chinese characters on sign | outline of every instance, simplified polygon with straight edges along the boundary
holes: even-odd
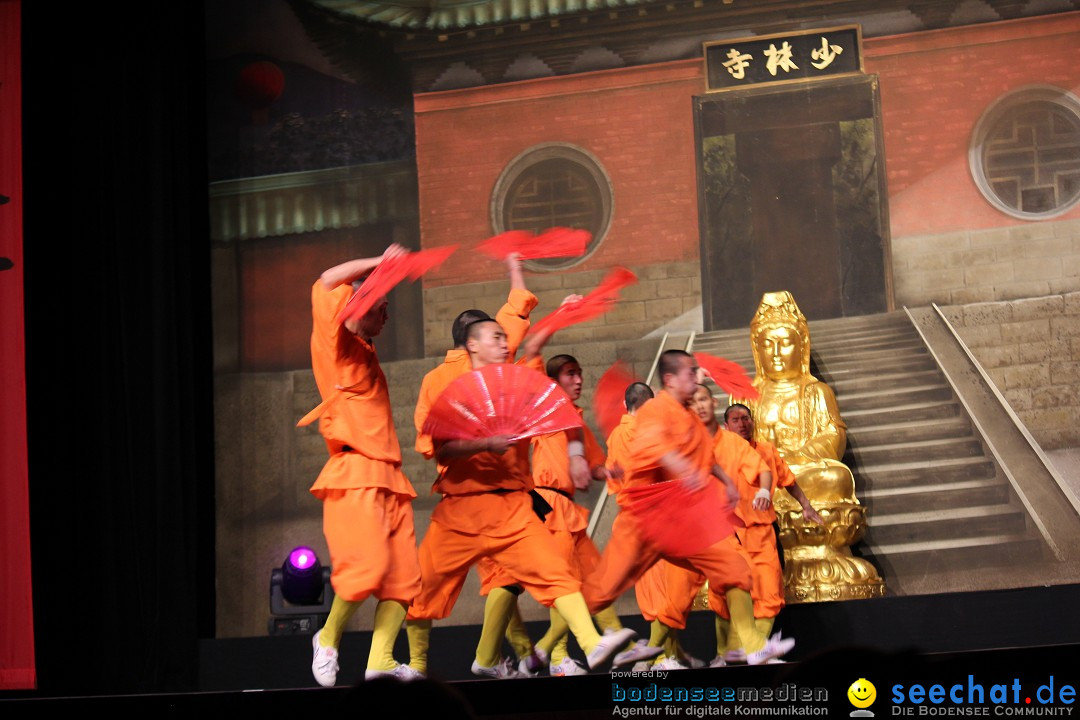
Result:
[[[781,36],[773,36],[707,43],[705,47],[706,66],[709,90],[720,90],[772,82],[796,80],[811,80],[839,74],[861,72],[860,34],[857,25]]]

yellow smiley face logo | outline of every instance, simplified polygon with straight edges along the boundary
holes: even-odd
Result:
[[[863,710],[873,704],[876,698],[876,688],[872,683],[864,678],[860,678],[849,687],[847,692],[848,698],[852,705]]]

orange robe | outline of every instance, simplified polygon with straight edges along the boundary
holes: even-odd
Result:
[[[740,498],[737,513],[746,523],[746,528],[736,528],[736,533],[750,558],[754,581],[752,593],[755,617],[762,618],[775,617],[785,605],[782,572],[776,546],[776,537],[773,525],[776,518],[771,502],[767,510],[755,510],[750,506],[759,486],[739,480]],[[726,433],[736,439],[740,445],[752,450],[759,464],[758,471],[768,470],[773,474],[773,487],[790,487],[795,481],[794,476],[773,445],[764,441],[747,443],[733,433]],[[710,604],[716,604],[722,614],[727,615],[724,599],[710,594]],[[737,445],[732,440],[730,445]]]
[[[472,370],[471,361],[465,349],[452,349],[447,352],[443,363],[425,375],[422,381],[414,414],[414,422],[416,429],[415,449],[428,459],[434,458],[434,450],[432,439],[421,432],[431,407],[449,384],[462,375]],[[496,314],[496,320],[507,334],[509,357],[513,358],[530,325],[529,315],[536,306],[538,301],[535,295],[525,289],[512,289],[508,295],[507,301]],[[488,558],[477,563],[484,587],[492,583],[494,587],[513,584],[513,580],[504,574],[498,578],[494,577],[496,566]]]
[[[709,473],[713,465],[712,439],[701,420],[666,391],[662,391],[638,410],[633,446],[625,480],[625,488],[669,479],[660,461],[669,451],[681,455],[702,473]],[[620,513],[613,524],[612,535],[596,571],[587,578],[582,590],[591,611],[595,611],[610,604],[658,560],[665,556],[641,537],[634,518],[626,513]],[[732,535],[688,557],[666,557],[672,564],[703,573],[716,588],[739,587],[749,591],[752,586],[750,570],[745,558],[739,553],[736,537]]]
[[[330,552],[334,591],[348,601],[362,601],[372,594],[379,598],[410,602],[421,588],[411,503],[416,494],[401,470],[401,453],[393,421],[387,385],[372,344],[348,331],[336,318],[353,293],[348,283],[327,291],[319,280],[312,287],[313,330],[311,340],[313,373],[323,401],[308,417],[318,417],[320,431],[331,455],[309,492],[323,501],[325,534]]]
[[[625,470],[629,462],[634,429],[636,425],[636,416],[626,413],[620,419],[619,425],[614,428],[607,439],[607,459],[605,464],[608,469],[620,468]],[[609,495],[618,493],[622,487],[622,479],[609,478],[607,482],[607,491]]]
[[[544,524],[552,534],[560,549],[560,553],[568,562],[572,573],[579,581],[594,570],[601,556],[587,533],[589,510],[571,500],[576,490],[569,472],[568,433],[565,431],[532,438],[532,473],[534,486],[553,510],[545,517]],[[583,422],[582,428],[585,458],[591,468],[604,464],[604,455],[592,432]],[[512,574],[502,568],[487,568],[481,563],[482,594],[487,594],[492,588],[505,586]],[[576,408],[579,416],[583,414],[582,408]]]

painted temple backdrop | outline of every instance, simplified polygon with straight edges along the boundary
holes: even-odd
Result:
[[[584,259],[530,264],[527,280],[545,315],[569,293],[592,288],[613,264],[629,266],[640,278],[612,314],[558,334],[553,351],[572,351],[585,366],[587,388],[618,356],[645,376],[661,343],[722,353],[753,371],[749,325],[764,291],[790,290],[811,325],[811,372],[832,386],[849,431],[844,455],[869,526],[851,550],[879,570],[889,594],[906,594],[1074,582],[1079,579],[1076,472],[1065,465],[1080,442],[1080,6],[1077,0],[844,1],[644,0],[438,2],[227,1],[206,4],[217,458],[218,636],[265,634],[269,574],[298,543],[324,550],[319,503],[306,492],[326,457],[318,432],[293,426],[318,400],[310,370],[308,289],[322,269],[352,257],[376,254],[392,240],[413,248],[466,246],[421,283],[396,289],[379,350],[389,381],[420,533],[436,499],[429,494],[434,471],[413,452],[412,411],[420,379],[450,346],[448,321],[468,306],[495,312],[508,290],[502,266],[468,251],[468,245],[508,228],[585,227],[595,236]],[[472,583],[450,623],[481,620]],[[636,612],[631,595],[619,611]]]

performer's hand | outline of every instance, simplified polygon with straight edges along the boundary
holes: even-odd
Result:
[[[579,302],[585,297],[579,294],[570,294],[565,297],[560,304],[560,306],[565,305],[570,303]]]
[[[804,519],[808,520],[816,524],[821,525],[825,524],[824,520],[820,514],[811,506],[808,504],[803,506],[802,510]]]
[[[487,438],[487,451],[501,455],[505,453],[513,444],[512,436],[504,435],[498,435]]]
[[[713,378],[709,371],[702,367],[698,367],[696,374],[696,380],[697,384],[704,384],[706,379],[713,380]]]
[[[575,455],[569,458],[569,467],[571,478],[576,489],[584,491],[588,490],[591,478],[591,471],[587,461],[584,456]]]
[[[770,493],[767,489],[759,489],[756,494],[752,502],[752,508],[759,511],[767,511],[772,505]]]
[[[517,252],[511,252],[506,256],[505,260],[509,273],[519,272],[522,268],[521,253]]]
[[[408,254],[408,249],[397,243],[393,243],[388,246],[382,255],[380,262],[394,259]]]
[[[610,468],[605,468],[606,478],[608,480],[621,480],[625,477],[625,472],[621,466],[617,464]]]

